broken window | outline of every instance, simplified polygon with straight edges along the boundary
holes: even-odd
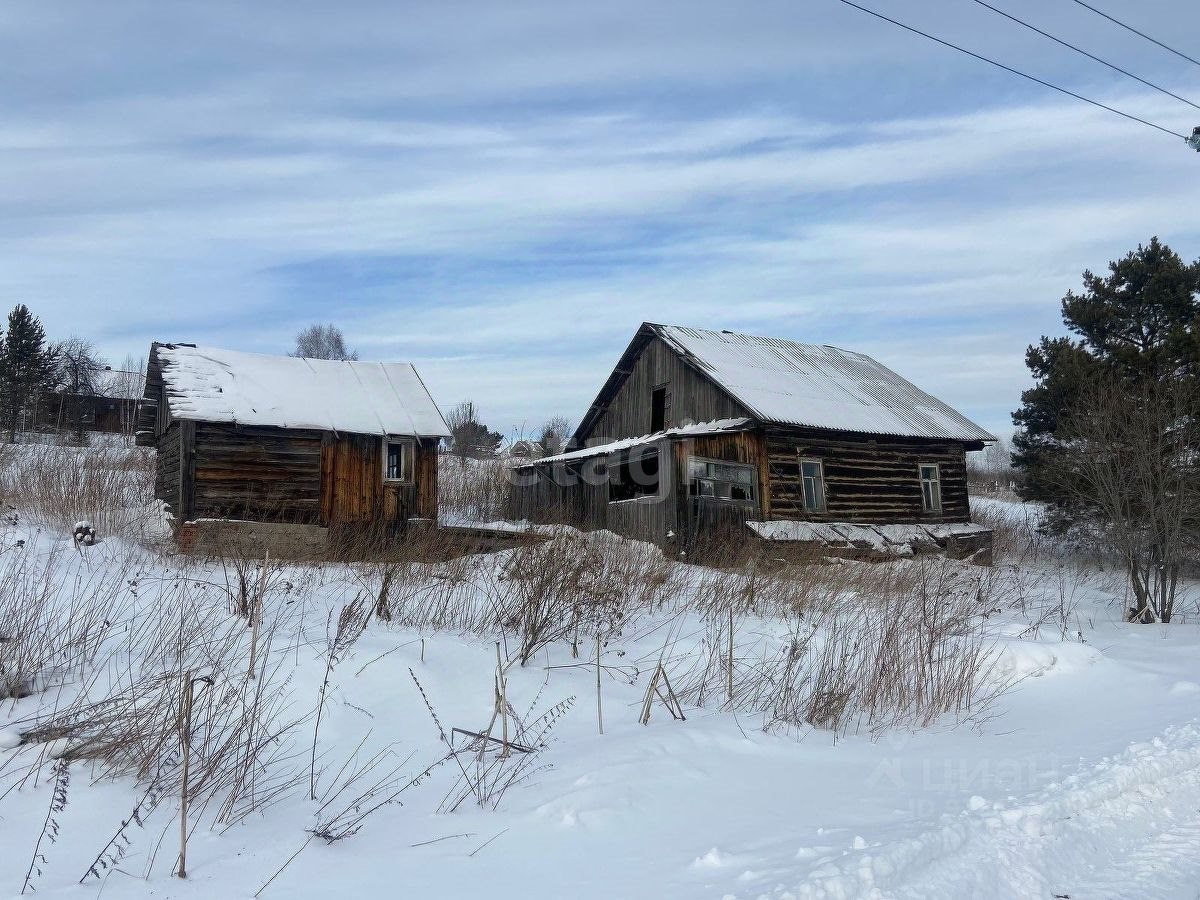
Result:
[[[941,512],[942,506],[940,483],[940,473],[938,464],[919,464],[919,473],[923,503],[923,507],[926,512]]]
[[[688,463],[689,489],[689,496],[727,500],[753,502],[756,498],[755,466],[714,461],[690,456]]]
[[[611,461],[608,467],[609,502],[616,502],[643,497],[657,496],[659,492],[659,452],[657,448],[650,451],[634,454],[621,461]]]
[[[385,443],[385,450],[384,459],[385,463],[384,476],[386,481],[394,481],[407,482],[412,481],[413,461],[413,441],[405,439],[386,438]]]
[[[826,504],[823,465],[822,461],[818,459],[801,459],[800,463],[804,508],[806,512],[825,512]]]

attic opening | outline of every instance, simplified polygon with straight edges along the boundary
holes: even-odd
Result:
[[[656,448],[638,453],[632,453],[624,459],[612,460],[608,468],[608,499],[610,503],[639,498],[658,496],[660,483],[659,472],[659,450]]]
[[[668,386],[664,384],[656,387],[652,390],[651,407],[651,417],[650,432],[655,433],[665,429],[668,416],[670,397]]]

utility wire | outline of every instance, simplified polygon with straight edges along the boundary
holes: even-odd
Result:
[[[972,0],[977,4],[1038,34],[1106,66],[1111,69],[1127,76],[1149,87],[1199,110],[1200,106],[1189,100],[1141,77],[1115,64],[1101,58],[1081,48],[1043,30],[1021,19],[982,0]]]
[[[1200,66],[1200,61],[1171,47],[1160,41],[1098,9],[1081,0],[1072,0],[1077,4],[1091,11],[1117,25],[1137,35],[1167,51],[1195,65]]]
[[[1147,126],[1169,135],[1187,140],[1187,136],[1162,126],[1110,106],[1016,69],[903,23],[849,0],[838,1],[876,18],[955,50],[974,58],[1068,96],[1092,105],[1124,118]]]

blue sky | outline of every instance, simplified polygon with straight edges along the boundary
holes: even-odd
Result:
[[[1022,353],[1041,333],[1060,333],[1058,300],[1092,270],[1157,234],[1189,260],[1200,256],[1200,156],[1179,142],[967,59],[829,0],[748,3],[343,3],[7,2],[0,20],[0,303],[27,302],[54,336],[87,335],[115,362],[160,338],[285,353],[299,328],[315,320],[338,322],[364,358],[413,360],[442,407],[473,398],[492,428],[533,431],[550,414],[579,418],[641,320],[748,331],[866,351],[993,430],[1005,431],[1027,380]],[[864,4],[1185,133],[1200,114],[1002,20],[968,0],[870,0]],[[995,4],[1200,102],[1200,71],[1065,0],[997,0]],[[1200,58],[1200,8],[1185,2],[1097,0],[1095,5]]]

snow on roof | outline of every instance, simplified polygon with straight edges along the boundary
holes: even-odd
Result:
[[[657,324],[654,329],[666,343],[689,358],[761,421],[878,434],[963,440],[995,441],[995,437],[944,403],[926,393],[870,357],[831,346],[807,345],[788,340]]]
[[[620,451],[648,444],[670,437],[685,437],[706,435],[744,430],[752,424],[748,418],[732,418],[676,427],[637,437],[628,438],[529,461],[513,468],[526,468],[548,464],[578,460]]]
[[[308,359],[179,345],[159,345],[156,349],[171,415],[181,419],[354,433],[449,437],[449,429],[412,364]]]
[[[982,535],[991,531],[988,527],[972,523],[951,523],[864,525],[845,523],[784,520],[747,521],[746,526],[767,541],[835,544],[846,543],[865,545],[881,551],[947,539],[952,536]]]

